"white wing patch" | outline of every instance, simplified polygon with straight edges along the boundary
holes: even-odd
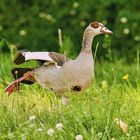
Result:
[[[25,59],[25,61],[30,60],[43,60],[55,62],[54,61],[49,55],[49,52],[23,52],[22,54],[24,55]]]

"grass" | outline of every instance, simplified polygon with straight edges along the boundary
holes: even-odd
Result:
[[[8,97],[4,92],[4,88],[12,81],[12,77],[9,70],[13,67],[11,56],[7,54],[1,54],[0,57],[1,70],[0,73],[0,111],[0,140],[13,140],[17,139],[26,140],[24,139],[31,140],[74,140],[76,135],[81,134],[85,140],[110,140],[114,138],[117,140],[140,140],[140,71],[138,62],[131,64],[127,64],[122,60],[118,60],[114,62],[97,62],[95,65],[95,79],[92,85],[85,91],[78,95],[72,95],[71,93],[70,103],[67,107],[61,106],[61,100],[56,98],[53,93],[43,88],[36,84],[30,86],[26,85],[22,85],[20,89],[20,93],[14,93]],[[117,118],[121,119],[125,123],[128,125],[128,130],[125,134],[119,127],[116,123]],[[63,124],[63,131],[58,131],[55,127],[55,125],[60,122]],[[49,136],[47,132],[49,128],[53,128],[55,132],[53,136]],[[123,76],[127,74],[130,76],[125,79],[123,79]]]

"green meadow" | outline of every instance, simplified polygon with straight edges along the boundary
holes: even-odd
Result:
[[[140,140],[140,9],[140,0],[72,0],[68,1],[64,0],[0,0],[0,140]],[[21,84],[19,92],[14,92],[8,96],[8,94],[4,92],[6,87],[14,80],[11,74],[11,69],[15,67],[37,67],[38,63],[34,61],[27,62],[21,65],[17,66],[13,64],[14,57],[17,50],[57,52],[64,53],[70,58],[76,58],[81,50],[83,33],[90,23],[95,22],[101,22],[107,28],[114,33],[111,35],[100,35],[94,38],[92,46],[94,58],[94,79],[91,85],[86,90],[79,93],[65,93],[70,99],[68,106],[63,106],[61,102],[61,98],[54,94],[53,92],[43,88],[39,85],[37,83],[30,85]],[[97,28],[94,26],[99,32],[105,33],[105,27],[103,31],[103,26]]]
[[[70,102],[68,106],[63,106],[61,103],[61,99],[56,97],[54,93],[45,89],[41,87],[37,84],[30,85],[30,86],[21,84],[19,92],[15,92],[8,96],[4,91],[5,88],[13,79],[9,70],[15,66],[12,63],[12,58],[11,54],[0,54],[0,63],[1,67],[0,76],[0,137],[1,140],[13,140],[17,139],[22,140],[72,140],[76,139],[77,134],[82,136],[84,140],[140,140],[140,75],[139,58],[136,58],[136,62],[129,64],[122,59],[111,62],[105,61],[95,61],[95,77],[93,82],[89,88],[83,92],[79,94],[67,93],[70,98]],[[34,62],[28,62],[22,66],[35,66],[38,65]],[[55,125],[61,124],[60,129]],[[54,131],[49,132],[50,129]]]

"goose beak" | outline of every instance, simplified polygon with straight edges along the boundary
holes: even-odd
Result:
[[[104,26],[102,26],[100,32],[103,34],[113,34],[113,32],[108,29]]]

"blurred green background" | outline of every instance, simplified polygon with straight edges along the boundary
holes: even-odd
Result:
[[[99,41],[98,59],[103,59],[126,58],[130,62],[136,59],[136,55],[139,55],[140,45],[140,27],[139,29],[140,21],[140,1],[138,0],[79,0],[78,1],[72,0],[68,1],[64,0],[0,0],[0,38],[1,36],[0,45],[0,52],[8,51],[8,48],[5,48],[8,42],[10,48],[25,49],[32,51],[44,50],[47,51],[60,51],[58,40],[58,29],[60,28],[62,31],[64,47],[69,55],[76,56],[79,52],[81,47],[82,35],[84,30],[89,23],[93,21],[99,21],[106,25],[106,26],[115,33],[111,36],[107,36],[101,35],[95,38],[93,50]],[[5,44],[5,39],[7,42]]]

